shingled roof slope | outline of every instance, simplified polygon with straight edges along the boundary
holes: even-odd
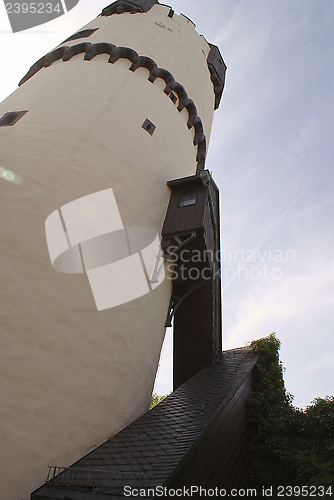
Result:
[[[223,351],[219,356],[219,362],[213,366],[201,370],[155,407],[114,436],[71,466],[70,470],[84,470],[108,471],[112,473],[122,473],[125,479],[141,475],[148,480],[147,486],[154,487],[163,484],[180,462],[185,460],[194,445],[201,437],[232,398],[251,371],[257,358],[248,347]],[[112,498],[116,487],[101,487],[97,486],[90,498],[89,489],[92,493],[92,487],[73,485],[68,480],[67,499]],[[57,488],[47,483],[32,494],[30,499],[66,498],[60,495],[60,487],[64,492],[64,485]]]

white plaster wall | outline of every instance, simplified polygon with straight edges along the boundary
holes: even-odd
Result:
[[[97,312],[86,274],[64,274],[53,271],[47,249],[44,226],[46,218],[55,210],[74,199],[112,187],[124,225],[150,226],[160,233],[169,198],[168,179],[195,174],[197,148],[192,144],[194,131],[187,128],[188,111],[179,112],[163,91],[164,81],[148,82],[148,71],[142,68],[133,73],[128,70],[131,62],[123,60],[108,65],[108,55],[98,56],[88,63],[80,54],[64,64],[61,60],[41,71],[0,104],[0,116],[9,111],[28,109],[28,113],[13,127],[0,128],[0,166],[22,177],[23,182],[18,185],[0,178],[0,281],[1,322],[0,327],[0,479],[2,497],[8,500],[20,500],[45,481],[48,465],[68,466],[145,412],[148,407],[164,335],[164,327],[171,291],[171,282],[167,279],[150,294],[118,307]],[[156,18],[168,20],[166,8],[159,6],[146,14],[100,17],[91,24],[102,28],[89,41],[107,41],[128,46],[153,58],[159,66],[169,69],[195,102],[208,134],[212,119],[214,95],[202,49],[206,43],[183,18],[172,19],[173,32],[156,25]],[[140,127],[147,117],[158,127],[152,137]],[[190,61],[199,59],[198,66],[192,69],[197,78],[190,73]]]

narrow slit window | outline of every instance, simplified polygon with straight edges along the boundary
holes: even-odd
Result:
[[[187,191],[189,192],[182,193],[180,197],[180,200],[179,207],[184,207],[188,206],[193,205],[196,203],[197,197],[197,191]]]
[[[0,127],[12,126],[16,124],[28,111],[29,110],[26,110],[22,111],[8,112],[0,118]]]
[[[94,28],[96,29],[89,29],[83,30],[74,34],[65,40],[64,41],[63,43],[79,39],[83,38],[87,38],[94,34],[99,28]]]
[[[177,99],[176,95],[172,92],[171,92],[169,96],[169,97],[173,103],[174,104],[176,103]]]
[[[145,130],[152,136],[156,128],[156,126],[148,119],[147,119],[143,122],[142,127]]]

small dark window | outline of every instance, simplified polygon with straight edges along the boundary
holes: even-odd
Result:
[[[180,199],[179,207],[184,207],[188,206],[193,205],[196,203],[197,195],[197,191],[187,191],[189,192],[182,193]]]
[[[96,29],[89,29],[83,30],[74,34],[65,40],[63,43],[79,39],[84,38],[90,37],[92,34],[96,32],[99,28],[94,28]]]
[[[148,119],[146,119],[142,125],[142,128],[145,130],[152,136],[156,128],[156,126]]]
[[[172,92],[171,92],[169,96],[169,97],[173,103],[174,104],[176,103],[177,99],[176,95]]]
[[[9,112],[4,115],[3,116],[0,120],[0,127],[12,126],[16,124],[28,111],[29,110],[24,110],[26,111],[21,111]]]
[[[171,18],[172,18],[174,14],[174,11],[171,7],[170,10],[168,14],[168,17]]]

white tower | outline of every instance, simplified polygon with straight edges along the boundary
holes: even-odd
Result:
[[[67,466],[141,415],[148,408],[163,340],[171,292],[171,281],[161,273],[159,284],[151,281],[162,226],[170,194],[166,181],[193,174],[203,169],[214,109],[218,106],[224,82],[225,67],[218,50],[196,32],[190,20],[153,0],[115,1],[100,16],[35,64],[21,82],[19,89],[0,104],[0,167],[4,178],[0,179],[1,279],[0,420],[1,424],[0,481],[2,495],[5,500],[21,500],[44,481],[48,464]]]

